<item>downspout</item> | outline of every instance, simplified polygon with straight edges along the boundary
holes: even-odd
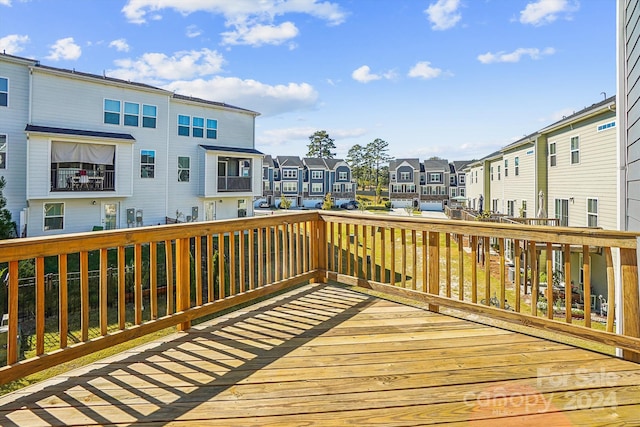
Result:
[[[165,217],[169,217],[168,212],[169,206],[169,154],[170,146],[169,148],[170,140],[170,121],[172,116],[171,107],[171,99],[172,95],[167,95],[167,114],[166,145],[166,158],[165,189]]]

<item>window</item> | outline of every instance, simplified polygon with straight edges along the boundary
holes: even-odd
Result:
[[[202,138],[204,137],[204,118],[197,117],[193,117],[192,124],[193,126],[192,131],[192,135],[193,137]]]
[[[410,176],[410,172],[400,172],[400,180],[405,181],[407,181],[411,179]]]
[[[598,227],[598,200],[593,198],[587,198],[587,227]]]
[[[555,199],[555,218],[558,218],[560,221],[560,226],[568,226],[568,199]]]
[[[492,166],[490,169],[490,178],[492,182],[494,179],[494,169]]]
[[[247,215],[247,207],[246,200],[244,199],[239,199],[238,202],[238,216],[239,218],[248,216]]]
[[[6,78],[0,78],[0,106],[8,107],[8,79]]]
[[[514,161],[515,171],[515,176],[518,176],[519,174],[519,157],[515,157]],[[506,170],[505,173],[506,175]]]
[[[507,177],[508,177],[508,161],[506,158],[504,161],[504,176]]]
[[[522,218],[526,218],[527,216],[527,202],[526,200],[522,200],[521,206],[520,215]]]
[[[465,184],[465,176],[466,175],[463,174],[459,175],[459,184]]]
[[[121,102],[117,100],[104,99],[104,124],[113,124],[120,125]]]
[[[576,136],[571,138],[571,164],[578,164],[580,160],[579,151],[579,138],[580,137]]]
[[[501,174],[500,165],[498,165],[497,168],[497,179],[500,180],[501,178]]]
[[[465,188],[459,188],[459,196],[463,197],[467,195],[465,193]]]
[[[340,171],[338,174],[338,178],[340,181],[344,181],[348,180],[348,172],[344,171]]]
[[[441,182],[441,175],[438,173],[431,173],[430,172],[429,177],[430,182]]]
[[[556,143],[554,142],[549,144],[549,162],[550,167],[555,167],[557,163],[556,162]]]
[[[150,105],[143,105],[143,109],[142,114],[143,115],[142,122],[142,126],[146,128],[156,128],[157,112],[157,107]]]
[[[323,171],[313,170],[311,174],[311,178],[314,179],[322,179],[323,177]]]
[[[396,179],[396,173],[394,172],[392,173],[391,174],[391,180],[395,181]]]
[[[292,182],[286,181],[282,183],[282,191],[291,193],[292,192],[297,192],[297,182]]]
[[[455,196],[456,198],[456,188],[454,187],[452,188],[450,188],[450,197],[454,198]]]
[[[184,157],[178,156],[178,182],[189,182],[190,168],[190,157]]]
[[[282,173],[283,177],[283,178],[287,178],[291,179],[293,178],[297,178],[297,170],[295,169],[284,169]]]
[[[140,105],[136,103],[124,102],[124,126],[133,126],[137,127],[139,125]]]
[[[0,135],[0,169],[6,169],[7,151],[7,135]]]
[[[206,122],[206,138],[209,139],[217,139],[217,133],[218,125],[217,120],[211,119],[207,119]]]
[[[479,182],[478,181],[478,172],[476,169],[475,174],[475,183]]]
[[[599,125],[597,128],[597,132],[599,132],[612,128],[616,126],[616,122],[614,121],[610,122],[602,125]]]
[[[155,170],[155,151],[151,150],[141,150],[140,164],[141,166],[141,178],[154,178]]]
[[[339,184],[334,183],[333,186],[333,192],[337,193],[341,192],[341,185]]]
[[[190,134],[190,116],[180,115],[178,115],[178,135],[183,136],[189,136]]]
[[[321,183],[312,183],[311,188],[313,193],[322,193],[323,191],[323,184]]]
[[[508,200],[507,203],[507,215],[511,217],[514,217],[515,207],[515,201],[513,200]]]
[[[62,230],[64,226],[64,203],[44,203],[44,231],[53,230]]]

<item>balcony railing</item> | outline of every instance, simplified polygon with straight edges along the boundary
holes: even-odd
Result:
[[[79,171],[67,169],[53,169],[51,173],[51,191],[115,191],[115,171],[108,170],[97,173],[93,171]]]
[[[243,192],[252,190],[252,181],[251,177],[244,177],[226,176],[224,177],[218,177],[218,191],[223,192]]]
[[[0,368],[0,383],[4,383],[140,336],[177,324],[180,331],[189,328],[192,320],[310,281],[334,280],[424,302],[432,310],[450,309],[510,322],[535,330],[554,331],[620,348],[625,359],[640,361],[640,332],[637,252],[638,234],[601,230],[460,221],[341,213],[330,211],[312,211],[235,220],[192,223],[0,241],[0,268],[8,268],[7,285],[2,287],[1,311],[8,314],[7,331],[7,366]],[[573,298],[563,298],[563,287],[545,286],[542,278],[555,276],[552,251],[564,253],[564,283],[572,283],[572,272],[583,270],[584,283]],[[514,251],[513,266],[507,265],[507,249]],[[600,306],[597,310],[590,305],[597,293]],[[618,257],[621,269],[614,268],[614,254]],[[599,283],[592,282],[592,273],[603,280]]]

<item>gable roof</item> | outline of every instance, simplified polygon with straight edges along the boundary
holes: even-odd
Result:
[[[276,158],[279,164],[280,168],[286,167],[303,168],[303,166],[302,162],[300,158],[296,156],[277,156]]]
[[[303,161],[309,168],[320,168],[324,169],[328,168],[327,164],[325,163],[325,159],[319,158],[304,158]]]
[[[389,170],[394,170],[398,168],[401,164],[406,162],[408,164],[415,170],[420,170],[420,160],[417,158],[401,158],[399,159],[394,159],[389,161]]]
[[[274,161],[271,155],[265,155],[263,161],[263,166],[268,166],[266,167],[274,168]]]
[[[463,161],[453,161],[452,164],[455,172],[459,172],[466,168],[472,161],[470,160],[467,160]]]
[[[436,171],[442,171],[444,172],[449,171],[449,164],[448,160],[444,159],[433,159],[429,160],[424,160],[425,172]]]

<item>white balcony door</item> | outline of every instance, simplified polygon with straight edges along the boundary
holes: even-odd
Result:
[[[118,203],[102,203],[102,223],[105,230],[113,230],[118,228]]]

